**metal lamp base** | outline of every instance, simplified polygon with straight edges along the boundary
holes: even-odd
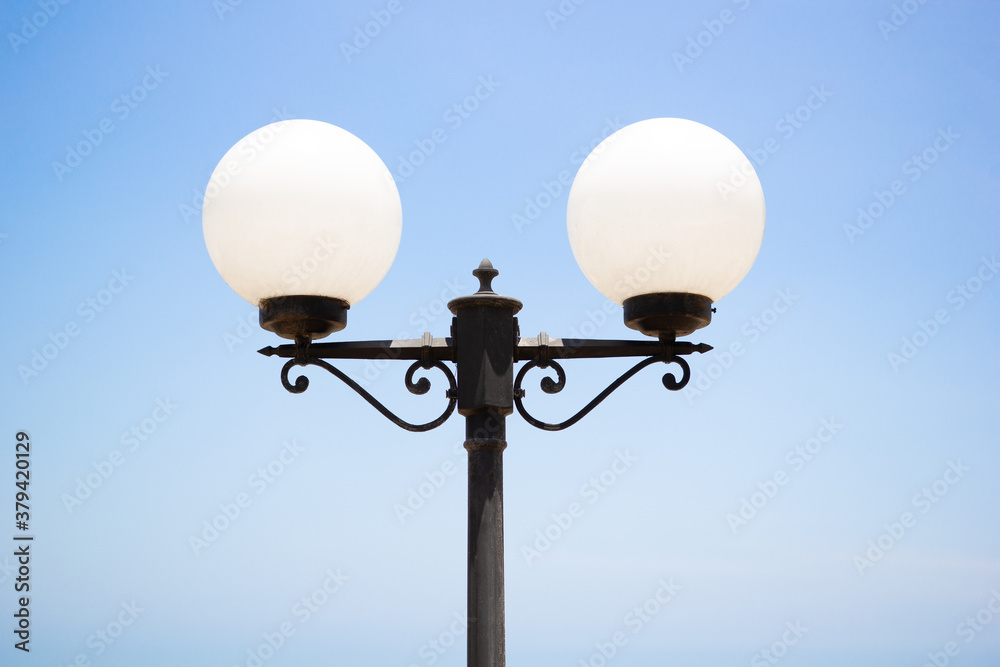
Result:
[[[679,337],[687,335],[711,323],[712,301],[705,296],[687,293],[653,293],[631,297],[623,302],[625,325],[650,336],[658,337],[667,336]]]
[[[339,299],[312,295],[286,296],[263,299],[259,305],[259,323],[262,328],[288,339],[307,337],[312,340],[323,338],[346,327],[348,303]]]

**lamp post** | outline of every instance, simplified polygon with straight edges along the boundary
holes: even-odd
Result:
[[[502,452],[506,448],[505,419],[516,410],[529,424],[544,430],[562,430],[576,423],[637,372],[654,363],[677,364],[680,374],[666,373],[662,382],[669,391],[684,388],[692,374],[685,356],[710,350],[711,346],[676,340],[710,323],[714,303],[736,286],[749,270],[761,245],[765,219],[763,192],[749,160],[726,137],[703,125],[682,119],[652,119],[624,127],[600,144],[581,166],[569,194],[567,216],[570,244],[583,273],[605,296],[623,305],[625,324],[653,340],[587,340],[521,336],[516,315],[523,304],[492,290],[498,271],[485,259],[473,273],[481,282],[478,292],[453,299],[448,305],[454,316],[449,337],[324,343],[313,342],[346,327],[348,309],[369,293],[386,274],[394,258],[401,235],[401,204],[391,174],[375,153],[357,137],[333,125],[309,120],[282,121],[252,132],[225,155],[209,180],[203,211],[204,236],[214,264],[232,289],[260,310],[260,326],[294,343],[260,349],[261,354],[286,358],[280,382],[291,393],[305,392],[310,382],[304,375],[288,379],[293,367],[317,366],[331,372],[396,425],[410,431],[427,431],[443,424],[456,409],[466,420],[465,447],[469,453],[468,598],[468,666],[501,667],[505,664]],[[533,368],[551,369],[556,376],[540,379],[543,393],[561,392],[567,380],[560,359],[636,357],[643,358],[575,414],[561,423],[545,423],[524,408],[524,375]],[[411,394],[426,394],[432,385],[416,372],[438,369],[448,382],[445,410],[435,419],[418,425],[402,420],[327,359],[381,359],[411,360],[404,382]]]

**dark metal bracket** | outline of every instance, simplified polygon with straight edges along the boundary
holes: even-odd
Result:
[[[683,372],[679,380],[671,373],[665,373],[661,381],[668,390],[677,391],[687,385],[691,375],[690,366],[681,355],[709,351],[711,347],[704,344],[677,343],[672,340],[661,340],[659,344],[662,352],[641,361],[619,377],[578,412],[565,421],[555,424],[542,421],[532,416],[525,408],[522,401],[526,393],[521,384],[528,371],[536,367],[541,369],[554,368],[557,380],[549,376],[542,377],[540,387],[546,394],[557,394],[565,388],[566,374],[561,365],[552,359],[553,347],[548,335],[542,332],[536,340],[537,355],[522,367],[516,377],[514,387],[515,406],[519,414],[531,425],[542,430],[553,431],[563,430],[577,423],[630,378],[646,367],[658,362],[678,364]],[[570,350],[577,350],[577,355],[563,354],[563,358],[574,356],[593,358],[597,356],[627,356],[623,354],[596,354],[600,352],[611,352],[610,346],[592,345],[596,343],[615,343],[612,341],[574,341],[576,346],[560,346],[558,350],[564,353]],[[622,352],[632,350],[618,350]]]
[[[443,424],[455,410],[458,390],[455,374],[442,362],[455,360],[456,348],[453,338],[434,338],[427,332],[420,339],[313,343],[307,337],[297,337],[295,344],[260,349],[260,354],[288,358],[281,371],[281,383],[288,392],[299,394],[309,387],[309,379],[302,374],[291,383],[288,372],[295,366],[316,366],[326,370],[342,381],[394,424],[409,431],[420,432],[429,431]],[[519,371],[514,382],[514,400],[517,411],[531,426],[550,431],[564,430],[578,422],[625,382],[644,368],[657,362],[678,364],[681,370],[680,378],[669,372],[664,374],[662,381],[667,390],[677,391],[686,386],[691,376],[690,366],[682,356],[712,350],[710,345],[676,341],[666,337],[658,341],[553,339],[543,332],[536,338],[518,338],[515,349],[516,359],[527,362]],[[413,380],[417,370],[439,369],[449,382],[447,407],[438,418],[423,424],[414,424],[401,419],[356,382],[324,359],[378,359],[382,358],[414,361],[407,370],[404,380],[407,390],[418,396],[429,392],[432,383],[426,376]],[[540,382],[541,390],[549,395],[561,392],[566,385],[566,373],[556,359],[640,357],[645,358],[619,377],[571,418],[559,423],[546,423],[532,416],[522,404],[525,393],[521,383],[532,368],[553,369],[557,379],[545,375]]]
[[[394,424],[408,431],[415,432],[429,431],[443,424],[455,410],[457,399],[457,383],[451,370],[440,361],[433,359],[431,354],[432,340],[429,334],[425,334],[421,340],[421,357],[410,366],[405,375],[404,381],[406,389],[412,394],[421,395],[427,394],[432,386],[428,377],[421,377],[414,383],[414,375],[418,369],[429,370],[435,367],[443,372],[450,385],[445,395],[449,399],[448,406],[438,418],[423,424],[415,424],[405,421],[386,407],[366,390],[342,371],[311,352],[314,346],[307,337],[298,337],[294,346],[290,345],[278,347],[279,353],[273,347],[260,350],[261,354],[285,356],[286,348],[291,348],[295,356],[284,364],[281,373],[281,382],[286,390],[295,394],[303,393],[309,386],[309,380],[305,375],[301,375],[292,383],[288,379],[289,371],[296,366],[316,366],[326,370],[342,381]],[[376,355],[366,358],[378,358]]]

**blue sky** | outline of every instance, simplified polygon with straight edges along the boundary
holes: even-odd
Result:
[[[587,2],[427,3],[401,0],[330,4],[249,0],[130,3],[14,0],[3,5],[0,257],[6,321],[1,376],[4,497],[13,497],[14,437],[22,429],[31,436],[32,651],[24,656],[6,634],[4,665],[246,665],[278,644],[264,664],[464,665],[466,471],[460,419],[419,436],[398,430],[331,377],[313,371],[310,391],[293,397],[278,382],[279,363],[254,351],[277,340],[256,326],[256,311],[223,283],[208,258],[200,228],[200,197],[218,160],[239,138],[277,118],[311,118],[344,127],[370,145],[396,176],[403,208],[403,240],[388,276],[352,313],[342,340],[446,335],[445,301],[476,289],[470,272],[487,255],[500,271],[495,288],[526,303],[519,320],[524,335],[635,337],[575,265],[566,235],[564,171],[573,175],[589,149],[614,129],[646,118],[682,116],[723,132],[755,162],[767,202],[767,230],[757,263],[695,339],[717,349],[693,360],[693,382],[679,394],[664,391],[658,373],[645,370],[572,430],[550,435],[511,417],[506,455],[507,650],[510,665],[917,665],[996,665],[999,649],[1000,565],[997,347],[1000,229],[1000,6],[991,2]],[[620,361],[566,363],[569,385],[559,397],[529,393],[530,410],[554,421],[571,414],[626,368]],[[401,363],[381,368],[360,362],[341,365],[406,418],[437,415],[436,391],[417,399],[403,391]],[[13,557],[0,557],[2,613],[14,613]],[[551,526],[575,502],[583,511],[565,531]]]

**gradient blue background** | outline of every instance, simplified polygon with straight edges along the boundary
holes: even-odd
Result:
[[[965,642],[956,627],[1000,592],[998,280],[986,280],[961,308],[948,295],[1000,252],[1000,56],[1000,6],[995,2],[564,2],[446,3],[400,2],[397,12],[357,54],[343,50],[390,2],[69,2],[64,5],[16,0],[2,6],[0,207],[0,273],[4,297],[0,479],[0,545],[13,535],[13,434],[24,428],[32,437],[33,631],[30,656],[12,649],[13,558],[0,556],[1,664],[173,665],[241,665],[286,620],[296,631],[264,665],[464,665],[464,633],[449,629],[465,607],[466,474],[460,419],[423,436],[401,432],[327,374],[314,370],[308,393],[291,396],[278,383],[279,362],[254,352],[278,340],[255,326],[256,311],[220,280],[203,245],[197,200],[218,160],[237,140],[281,114],[336,123],[371,145],[393,172],[439,127],[447,137],[400,186],[405,228],[397,259],[379,288],[352,310],[345,340],[447,333],[443,301],[475,289],[470,271],[487,255],[501,272],[494,287],[526,302],[519,319],[524,335],[635,337],[576,267],[565,233],[565,190],[549,202],[541,193],[613,126],[666,115],[693,119],[719,130],[749,154],[773,139],[778,148],[757,169],[767,200],[767,231],[756,266],[695,338],[717,349],[693,360],[694,380],[680,395],[664,391],[659,374],[647,369],[573,430],[549,435],[511,418],[506,456],[507,662],[522,667],[601,664],[597,646],[621,630],[628,639],[608,665],[750,665],[796,621],[809,630],[780,660],[781,665],[920,666],[952,640],[961,651],[948,664],[975,667],[1000,664],[1000,617]],[[559,397],[545,397],[532,379],[527,404],[549,420],[563,419],[625,368],[625,363],[566,363],[570,384]],[[343,367],[412,421],[437,414],[440,384],[424,399],[405,394],[400,362],[384,370],[346,362]],[[242,492],[253,503],[198,555],[188,541]],[[780,470],[789,481],[735,534],[726,517]],[[860,575],[855,560],[908,510],[917,520],[880,560]],[[522,552],[574,501],[585,513],[531,564]],[[845,229],[898,178],[906,189],[865,233],[850,240]],[[338,569],[350,579],[304,624],[292,609]],[[941,309],[947,319],[908,362],[893,369],[888,357]],[[68,510],[64,498],[117,450],[123,461],[83,503]],[[970,469],[924,514],[911,498],[943,476],[951,460]],[[785,460],[830,418],[843,426],[800,471]],[[582,486],[610,466],[620,450],[638,459],[591,505]],[[661,578],[681,588],[637,633],[625,615],[657,593]],[[53,168],[105,118],[114,128],[69,174]],[[278,455],[287,440],[305,448],[260,494],[250,477]],[[167,399],[178,407],[132,452],[121,440]],[[439,470],[452,472],[414,514],[401,521],[397,506]],[[133,601],[145,611],[109,646],[91,639]],[[957,137],[915,181],[906,164],[949,129]],[[36,376],[21,372],[69,323],[80,328]],[[149,66],[166,74],[124,118],[114,102],[141,84]],[[481,77],[499,84],[458,126],[445,114],[475,92]],[[103,295],[116,270],[134,278],[92,319],[79,304]],[[775,319],[769,309],[782,290],[794,295],[793,305]],[[544,203],[531,225],[515,225],[528,200]],[[831,95],[805,109],[815,87]],[[428,647],[431,640],[455,643],[441,654]],[[732,343],[744,344],[741,357],[724,357]],[[786,114],[807,118],[789,133]]]

